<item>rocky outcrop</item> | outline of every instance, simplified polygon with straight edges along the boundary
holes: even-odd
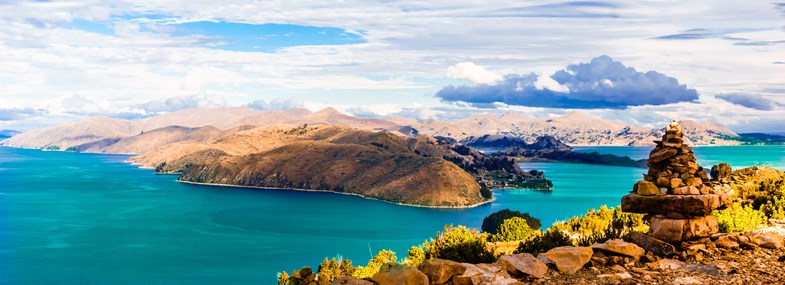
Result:
[[[709,180],[707,173],[696,161],[692,148],[684,143],[683,133],[678,123],[669,125],[661,140],[655,141],[656,147],[651,151],[647,164],[650,168],[643,178],[634,185],[633,192],[622,198],[622,210],[628,212],[649,214],[648,218],[650,225],[649,235],[657,239],[669,242],[678,242],[708,237],[718,231],[717,219],[710,214],[713,210],[725,208],[731,203],[730,195],[726,192],[729,187],[716,180]]]
[[[466,266],[454,261],[439,259],[431,259],[426,261],[417,268],[428,277],[430,284],[443,284],[450,280],[454,276],[463,274],[467,270]]]

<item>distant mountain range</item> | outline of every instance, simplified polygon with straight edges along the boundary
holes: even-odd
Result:
[[[491,113],[476,114],[464,119],[445,121],[430,119],[418,121],[400,117],[389,117],[381,119],[359,118],[343,114],[329,107],[318,112],[312,112],[305,109],[294,109],[278,111],[262,111],[241,107],[237,108],[209,108],[184,110],[142,120],[134,121],[100,117],[89,118],[84,120],[27,132],[2,141],[1,145],[29,148],[61,150],[77,147],[84,151],[95,151],[117,153],[140,153],[140,149],[127,148],[117,145],[112,148],[99,150],[89,143],[99,144],[156,130],[156,140],[170,140],[191,128],[210,126],[215,127],[214,132],[250,126],[262,126],[283,125],[296,126],[305,124],[314,125],[335,125],[367,130],[388,130],[411,136],[421,134],[437,137],[452,138],[458,140],[486,135],[503,135],[517,137],[525,141],[533,141],[542,136],[551,136],[569,145],[601,145],[634,146],[653,145],[652,141],[663,135],[663,129],[650,129],[602,119],[579,112],[572,112],[560,117],[548,118],[533,118],[521,113],[510,112],[501,114]],[[688,142],[693,145],[741,145],[740,136],[722,125],[710,122],[680,121]],[[152,148],[161,142],[146,141],[134,145],[147,144]],[[174,126],[182,128],[160,129]]]

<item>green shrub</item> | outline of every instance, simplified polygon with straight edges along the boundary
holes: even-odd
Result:
[[[518,217],[511,217],[513,218],[505,219],[504,221],[498,228],[495,234],[491,236],[490,240],[495,242],[512,241],[523,241],[529,239],[535,231],[530,228],[525,219]]]
[[[356,278],[369,278],[376,274],[380,269],[383,264],[390,262],[396,262],[397,258],[394,252],[387,250],[381,250],[378,254],[371,259],[366,266],[357,266],[352,274]]]
[[[464,226],[453,227],[452,225],[445,225],[444,232],[437,232],[436,238],[425,242],[423,246],[425,254],[425,259],[429,259],[436,258],[452,260],[457,262],[478,263],[490,263],[496,261],[492,250],[488,249],[486,242],[488,234],[480,232],[474,229],[469,229]]]
[[[545,252],[553,248],[561,246],[569,246],[574,245],[568,235],[561,231],[551,228],[542,234],[536,235],[528,241],[521,242],[515,253],[519,253],[526,252],[535,255]]]
[[[604,205],[597,209],[590,209],[586,215],[573,217],[563,222],[556,223],[551,227],[555,230],[565,232],[577,237],[577,244],[582,245],[588,245],[614,238],[618,238],[631,231],[637,231],[646,232],[648,227],[644,222],[642,214],[635,214],[622,212],[620,206],[615,208],[609,208]]]
[[[765,219],[763,212],[756,210],[750,205],[746,205],[742,206],[741,203],[735,203],[730,207],[724,210],[714,211],[713,213],[717,218],[720,232],[745,232],[757,228],[764,223]]]
[[[507,219],[514,217],[518,217],[523,218],[531,229],[536,230],[541,227],[541,222],[539,219],[532,217],[527,213],[522,213],[518,211],[513,211],[509,209],[504,209],[493,213],[486,217],[484,219],[481,227],[482,231],[492,234],[495,234],[500,225]]]

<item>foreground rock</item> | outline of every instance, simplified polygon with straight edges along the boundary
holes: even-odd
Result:
[[[722,185],[720,180],[709,180],[708,174],[697,162],[691,147],[684,143],[683,132],[677,123],[668,126],[661,140],[655,141],[656,145],[650,154],[648,161],[649,171],[633,188],[633,192],[622,198],[622,211],[649,214],[650,236],[668,242],[678,242],[709,237],[718,231],[717,219],[710,214],[713,210],[726,208],[731,202],[730,195],[724,191],[729,187]],[[715,177],[723,177],[728,170],[725,166],[714,168]]]
[[[571,274],[576,272],[589,262],[593,254],[593,251],[591,247],[580,247],[564,246],[560,247],[554,248],[544,253],[541,253],[538,257],[544,264],[553,264],[559,272]]]
[[[511,275],[517,277],[525,277],[529,276],[539,278],[543,276],[547,271],[548,267],[541,261],[528,253],[520,253],[522,254],[507,255],[500,257],[497,262],[505,270]]]
[[[428,285],[429,283],[428,277],[423,273],[419,271],[416,267],[394,263],[387,263],[382,266],[379,272],[374,275],[371,279],[379,284],[389,284],[412,285]]]
[[[417,268],[427,276],[431,284],[444,284],[454,276],[463,274],[467,270],[466,266],[454,261],[439,259],[432,259],[426,261]]]

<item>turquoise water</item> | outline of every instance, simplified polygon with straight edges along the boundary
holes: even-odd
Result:
[[[139,169],[124,162],[128,156],[47,152],[0,147],[0,284],[188,284],[201,283],[238,284],[272,284],[276,272],[293,269],[303,265],[316,265],[321,259],[338,255],[364,263],[370,258],[369,250],[392,249],[402,260],[409,246],[420,243],[449,223],[479,227],[483,217],[504,207],[527,212],[541,219],[544,225],[582,213],[601,204],[618,205],[620,198],[643,173],[644,169],[561,163],[522,163],[523,169],[543,169],[556,186],[553,193],[509,190],[495,192],[496,202],[470,209],[454,210],[407,207],[338,194],[264,190],[188,185],[175,182],[176,176],[155,175],[151,170]],[[781,168],[785,165],[785,147],[716,147],[698,149],[700,162],[729,160],[733,166],[763,163]],[[584,149],[623,154],[649,153],[647,148],[599,148]]]

